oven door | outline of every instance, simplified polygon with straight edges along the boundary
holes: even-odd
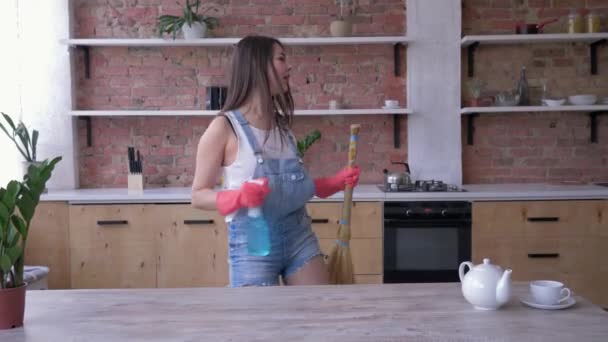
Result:
[[[458,269],[461,262],[471,260],[471,228],[470,219],[462,219],[450,220],[434,219],[429,217],[421,219],[385,220],[384,243],[384,283],[420,283],[459,282]]]

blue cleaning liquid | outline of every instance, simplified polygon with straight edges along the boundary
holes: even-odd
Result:
[[[269,255],[270,249],[270,234],[268,225],[262,214],[261,208],[251,208],[248,210],[247,231],[247,241],[249,254],[255,256],[265,256]]]

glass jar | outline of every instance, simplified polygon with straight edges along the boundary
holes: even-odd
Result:
[[[568,17],[568,33],[582,33],[583,31],[583,19],[581,15],[576,11],[572,10]]]
[[[587,22],[586,20],[587,26],[587,32],[590,33],[596,33],[600,32],[600,18],[598,14],[593,12],[590,12],[587,16]]]

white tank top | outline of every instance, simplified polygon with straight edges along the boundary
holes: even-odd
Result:
[[[246,180],[250,180],[253,176],[257,162],[253,150],[248,141],[244,131],[241,125],[237,120],[232,112],[226,112],[225,115],[230,121],[236,133],[237,141],[237,148],[236,157],[233,163],[223,168],[222,172],[224,189],[239,189]],[[262,147],[263,157],[273,159],[287,159],[296,157],[294,152],[286,140],[281,146],[281,141],[279,129],[275,127],[269,134],[267,141],[266,134],[269,131],[258,129],[249,125],[260,147]],[[226,216],[226,222],[230,222],[236,213],[235,212]]]

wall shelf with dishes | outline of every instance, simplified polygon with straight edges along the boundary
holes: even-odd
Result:
[[[461,115],[467,115],[467,142],[469,145],[473,145],[474,130],[474,119],[481,114],[488,113],[543,112],[581,112],[588,113],[590,120],[590,143],[597,143],[597,118],[599,115],[608,114],[608,99],[605,99],[602,104],[590,105],[570,105],[548,106],[499,106],[477,107],[466,107],[461,109]]]
[[[590,55],[590,73],[595,76],[598,72],[597,63],[597,47],[608,42],[608,33],[557,33],[555,34],[510,34],[488,35],[474,35],[464,36],[461,40],[461,47],[467,48],[468,64],[468,77],[474,77],[475,52],[478,47],[482,45],[505,45],[528,44],[572,43],[581,43],[589,45]]]

